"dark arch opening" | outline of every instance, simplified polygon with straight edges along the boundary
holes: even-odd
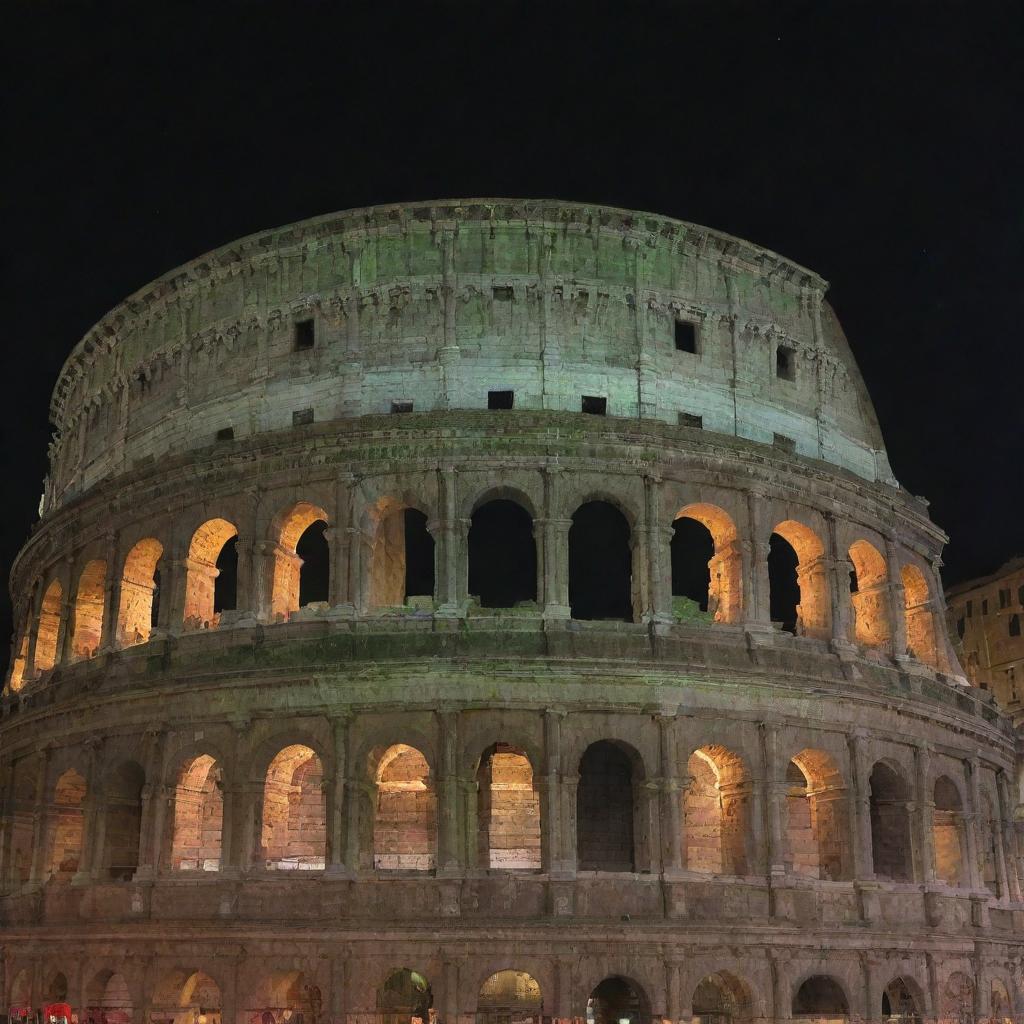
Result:
[[[433,596],[435,587],[435,569],[434,540],[427,528],[427,516],[417,509],[407,507],[404,511],[405,568],[405,597],[418,596]]]
[[[887,986],[882,997],[882,1013],[885,1018],[896,1018],[899,1024],[915,1024],[920,1019],[916,1002],[908,986],[902,977],[898,977]]]
[[[903,780],[891,768],[879,761],[873,768],[869,777],[871,838],[874,872],[879,877],[903,881],[912,881],[909,815],[907,807],[907,789]]]
[[[237,603],[238,536],[236,535],[228,540],[221,549],[217,557],[215,565],[218,573],[214,581],[214,613],[236,609]]]
[[[430,984],[423,975],[406,968],[392,972],[377,992],[377,1007],[379,1024],[408,1024],[411,1018],[417,1017],[427,1024],[433,1004],[433,996]]]
[[[509,500],[499,499],[485,503],[473,513],[468,541],[469,559],[468,581],[469,593],[478,597],[481,607],[511,608],[519,602],[536,600],[537,567],[532,517],[521,505]]]
[[[608,502],[592,501],[583,505],[574,513],[569,533],[569,598],[572,618],[588,620],[613,619],[633,621],[630,527],[624,515]]]
[[[848,1003],[844,992],[837,982],[829,976],[817,975],[809,978],[803,982],[793,998],[792,1013],[798,1015],[838,1016],[848,1014]]]
[[[579,866],[581,870],[631,872],[635,870],[633,769],[629,756],[611,741],[598,741],[587,748],[581,760],[577,796],[577,838]]]
[[[604,979],[592,992],[587,1004],[586,1015],[587,1024],[646,1024],[648,1017],[643,998],[637,989],[625,979],[616,976]]]
[[[770,593],[770,619],[781,624],[783,631],[796,634],[797,610],[801,596],[797,573],[798,559],[797,553],[789,542],[779,534],[772,532],[769,543],[768,566]]]
[[[146,779],[143,769],[133,762],[124,762],[109,777],[106,789],[106,818],[104,832],[104,865],[108,878],[116,880],[130,880],[139,866],[142,812],[142,790]]]
[[[673,534],[671,546],[672,597],[684,597],[697,603],[701,612],[707,612],[709,604],[710,576],[709,562],[715,551],[714,541],[710,530],[702,523],[688,517],[680,517],[673,522]]]
[[[328,524],[323,520],[315,520],[301,535],[296,545],[296,553],[302,560],[299,581],[299,607],[313,603],[329,601],[330,565],[330,549],[325,534]]]

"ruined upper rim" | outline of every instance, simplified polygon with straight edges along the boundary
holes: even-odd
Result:
[[[84,335],[65,360],[51,396],[50,421],[60,425],[64,400],[82,358],[96,346],[112,343],[122,320],[187,283],[204,279],[216,267],[228,267],[261,252],[270,252],[281,243],[357,230],[376,230],[410,218],[445,228],[463,221],[510,221],[565,226],[599,219],[598,227],[615,227],[642,240],[661,234],[694,234],[719,248],[721,256],[825,293],[830,283],[813,271],[765,247],[709,227],[652,212],[632,210],[603,204],[551,199],[480,197],[476,198],[409,201],[342,210],[251,233],[209,251],[170,270],[136,290],[101,317]]]

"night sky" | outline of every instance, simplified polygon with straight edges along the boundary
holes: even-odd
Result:
[[[7,103],[4,206],[5,380],[2,457],[5,494],[0,560],[3,577],[34,521],[46,465],[48,399],[64,359],[86,330],[119,300],[167,270],[242,235],[331,211],[375,203],[463,196],[555,197],[654,211],[730,232],[780,253],[823,274],[878,412],[895,475],[907,489],[930,498],[932,516],[950,535],[944,572],[946,584],[988,572],[1024,548],[1021,526],[1024,237],[1024,4],[815,3],[542,4],[109,4],[16,2],[5,7]],[[11,608],[4,592],[0,620],[6,660]]]

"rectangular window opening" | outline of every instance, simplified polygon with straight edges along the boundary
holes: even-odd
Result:
[[[692,322],[676,319],[674,326],[674,339],[676,351],[697,354],[698,350],[698,344],[697,325]]]
[[[981,615],[988,615],[988,598],[981,600]]]
[[[606,397],[600,396],[587,396],[585,395],[581,397],[581,409],[583,413],[602,416],[606,415],[607,401]]]
[[[508,410],[513,408],[514,398],[514,392],[511,390],[488,391],[488,409],[493,410]]]
[[[314,410],[311,408],[293,411],[292,416],[292,422],[293,426],[298,426],[310,424],[314,422]]]
[[[773,446],[778,448],[788,453],[792,454],[796,454],[796,441],[793,439],[778,433],[773,433]]]
[[[216,433],[216,440],[219,442],[226,441],[230,441],[234,439],[234,434],[232,426],[219,429]]]
[[[301,321],[297,321],[294,326],[294,347],[296,351],[308,350],[313,348],[315,343],[315,328],[313,318]]]
[[[496,301],[513,301],[514,293],[512,286],[495,286],[492,290],[493,299]]]
[[[695,429],[703,429],[702,415],[692,414],[693,413],[680,412],[678,415],[678,424]]]
[[[795,381],[795,350],[789,346],[779,345],[776,350],[776,376],[780,379],[791,381]]]
[[[396,400],[391,402],[391,414],[409,413],[413,411],[413,402],[408,400]]]

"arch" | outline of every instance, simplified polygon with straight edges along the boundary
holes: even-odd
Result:
[[[539,794],[536,789],[533,768],[526,754],[506,744],[499,743],[492,746],[482,757],[477,774],[479,838],[478,863],[492,870],[541,870],[541,831]]]
[[[34,668],[36,672],[48,671],[54,667],[56,661],[63,592],[60,582],[55,578],[50,581],[44,593],[40,607],[34,656]]]
[[[618,975],[605,978],[593,989],[587,1002],[586,1013],[587,1024],[648,1024],[650,1017],[649,1003],[642,988],[630,979]]]
[[[7,827],[5,835],[7,847],[4,853],[3,876],[0,880],[0,889],[22,885],[30,881],[35,849],[36,780],[38,776],[38,761],[32,757],[18,761],[13,767],[14,779],[10,802],[7,813]]]
[[[877,877],[898,881],[913,881],[913,875],[909,812],[907,805],[909,797],[906,782],[898,772],[886,762],[879,761],[873,767],[869,777],[869,804],[874,872]]]
[[[740,621],[742,614],[742,562],[735,525],[729,514],[717,506],[706,503],[693,503],[681,509],[674,520],[671,547],[673,597],[682,596],[695,600],[719,623],[734,623]],[[692,531],[688,537],[683,527],[688,523],[698,524],[704,532]],[[710,538],[710,552],[707,542]]]
[[[816,974],[805,979],[795,991],[792,1002],[792,1015],[829,1018],[844,1017],[849,1013],[849,1005],[847,997],[841,985],[832,976]]]
[[[377,788],[373,835],[374,867],[378,869],[424,871],[433,869],[436,864],[437,840],[437,801],[429,765],[422,753],[414,747],[403,744],[395,744],[384,751],[378,762],[375,777]]]
[[[848,876],[843,854],[847,845],[844,837],[848,836],[847,793],[841,774],[832,757],[822,750],[805,749],[791,759],[787,772],[787,851],[793,873],[819,879],[838,880]]]
[[[493,974],[484,981],[479,990],[477,1006],[477,1024],[507,1024],[511,1021],[522,1021],[530,1019],[539,1022],[543,1009],[543,999],[540,985],[529,973],[508,969]]]
[[[687,762],[687,776],[689,780],[682,793],[684,833],[683,854],[687,870],[716,875],[745,875],[748,870],[747,847],[751,805],[753,797],[752,781],[742,758],[721,745],[707,745],[693,752]]]
[[[644,832],[635,820],[636,790],[643,777],[642,765],[636,752],[615,741],[600,740],[589,745],[580,759],[577,795],[577,857],[580,870],[619,872],[638,871],[637,836]]]
[[[568,536],[568,591],[572,617],[585,620],[608,619],[634,620],[632,581],[632,561],[631,532],[628,519],[618,507],[606,501],[594,500],[580,505],[573,514]]]
[[[9,686],[10,692],[17,693],[23,687],[29,642],[29,634],[23,625],[19,632],[15,645],[9,678]]]
[[[48,825],[50,835],[48,847],[49,851],[48,875],[60,881],[68,880],[78,871],[83,847],[84,815],[84,802],[87,790],[86,780],[76,771],[70,767],[60,775],[54,787],[53,804]]]
[[[133,1005],[129,988],[123,975],[109,970],[102,970],[93,976],[86,985],[85,992],[86,1003],[83,1024],[132,1024]]]
[[[974,1010],[974,982],[965,974],[955,970],[948,977],[940,992],[940,1006],[939,1019],[945,1021],[955,1021],[959,1024],[972,1024],[975,1019]]]
[[[124,647],[147,642],[156,623],[159,610],[160,576],[158,565],[163,554],[163,547],[156,538],[148,537],[137,542],[126,556],[122,570],[117,625],[118,644]]]
[[[1013,1006],[1007,984],[1002,979],[995,978],[991,979],[990,997],[990,1006],[989,1015],[991,1024],[1013,1024],[1014,1017]]]
[[[935,620],[928,583],[922,570],[915,565],[907,564],[900,569],[904,592],[904,611],[908,653],[920,661],[938,668],[938,657]]]
[[[932,843],[934,854],[934,867],[936,877],[950,885],[961,888],[965,882],[965,833],[960,792],[955,783],[947,776],[940,776],[935,782],[933,789],[932,830]]]
[[[369,530],[371,535],[367,591],[370,608],[406,606],[413,597],[433,599],[435,592],[435,549],[434,540],[428,529],[427,515],[422,511],[392,498],[383,498],[368,510]]]
[[[68,997],[68,983],[67,978],[64,973],[57,971],[47,981],[44,991],[44,1001],[47,1003],[53,1003],[66,1002]]]
[[[853,568],[851,574],[851,601],[853,612],[853,639],[864,646],[880,648],[890,647],[891,641],[891,610],[889,598],[888,568],[885,559],[873,545],[864,539],[859,539],[850,546],[848,556]]]
[[[753,1000],[748,986],[729,971],[720,971],[706,976],[697,983],[692,998],[692,1008],[693,1016],[699,1019],[700,1024],[737,1024],[750,1020],[753,1014]]]
[[[881,1008],[883,1017],[887,1018],[890,1024],[919,1024],[924,1001],[916,982],[903,976],[898,976],[888,983],[883,990]]]
[[[15,974],[11,984],[10,1002],[12,1007],[20,1007],[31,1008],[31,977],[28,968],[23,968]]]
[[[328,524],[328,517],[324,509],[306,501],[299,501],[277,517],[272,532],[276,545],[273,555],[271,590],[271,617],[273,621],[283,621],[305,604],[329,601],[330,552],[324,532]],[[301,545],[304,549],[301,555],[298,550]]]
[[[321,1018],[322,1004],[322,994],[318,986],[308,982],[304,973],[298,969],[272,971],[260,977],[248,999],[248,1020],[269,1024],[314,1024]]]
[[[179,769],[174,794],[174,808],[170,866],[172,871],[218,871],[221,864],[223,815],[222,770],[214,757],[208,754],[201,754],[186,761]]]
[[[79,576],[72,613],[73,625],[71,647],[72,660],[83,660],[94,656],[101,642],[103,622],[106,573],[107,563],[102,559],[93,559],[86,563]]]
[[[132,761],[123,761],[107,777],[104,790],[105,816],[103,835],[104,850],[102,864],[105,875],[113,880],[130,880],[139,866],[142,810],[142,790],[145,783],[145,773],[141,766]]]
[[[238,537],[237,527],[225,519],[213,518],[200,525],[191,538],[188,553],[183,621],[185,630],[217,627],[221,610],[234,609],[237,597],[237,552],[232,542]]]
[[[803,523],[790,519],[776,525],[770,537],[768,562],[771,614],[772,620],[781,622],[783,630],[799,635],[827,639],[831,631],[831,611],[830,590],[823,561],[824,546],[817,534]]]
[[[472,515],[468,538],[468,593],[478,598],[481,607],[510,608],[525,602],[537,602],[537,560],[533,521],[529,512],[518,502],[504,498],[495,498],[477,506]]]
[[[324,868],[326,856],[326,805],[323,787],[323,769],[320,757],[308,746],[294,744],[282,748],[268,765],[265,776],[262,813],[261,848],[265,866],[272,870],[320,870]]]
[[[150,1021],[154,1024],[221,1024],[221,993],[219,985],[210,975],[200,970],[177,968],[165,974],[154,990],[151,1005]]]
[[[408,1024],[413,1020],[419,1020],[423,1024],[428,1024],[433,1006],[433,993],[429,982],[425,976],[408,968],[393,970],[377,990],[376,1003],[378,1024]]]

